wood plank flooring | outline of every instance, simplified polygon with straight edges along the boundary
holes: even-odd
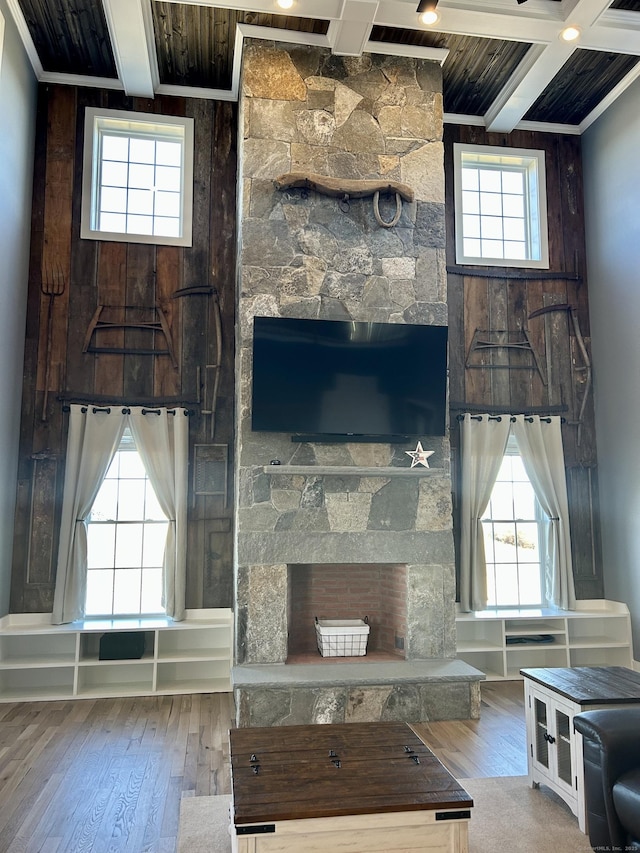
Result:
[[[234,721],[232,694],[196,694],[192,695],[25,703],[0,705],[0,853],[175,853],[181,797],[230,793],[228,732]],[[481,720],[422,723],[414,728],[457,778],[526,774],[526,748],[522,681],[483,683]]]

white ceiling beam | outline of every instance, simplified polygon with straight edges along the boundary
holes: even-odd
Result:
[[[153,36],[149,0],[102,0],[113,49],[118,76],[127,95],[140,97],[153,98],[158,84],[158,73]]]
[[[544,90],[574,51],[575,47],[564,42],[557,41],[554,45],[546,46],[532,46],[516,71],[486,114],[485,123],[488,130],[498,132],[511,132]]]
[[[361,55],[369,39],[379,4],[376,0],[345,0],[339,22],[332,22],[331,33],[332,50],[335,55],[357,56]]]

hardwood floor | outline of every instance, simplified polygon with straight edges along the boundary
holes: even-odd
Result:
[[[229,793],[228,731],[234,718],[231,694],[191,695],[60,702],[21,703],[0,705],[0,853],[174,853],[181,797]],[[415,725],[416,731],[458,778],[526,774],[526,747],[522,682],[495,682],[483,684],[481,720],[475,721],[444,721]]]

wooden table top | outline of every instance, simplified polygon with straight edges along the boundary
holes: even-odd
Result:
[[[474,801],[415,733],[408,724],[389,722],[291,726],[234,729],[230,731],[232,796],[235,825],[275,822],[285,820],[417,810],[470,809]]]
[[[640,674],[625,667],[613,666],[607,667],[526,668],[520,671],[523,676],[551,689],[555,692],[580,705],[631,704],[640,702]]]

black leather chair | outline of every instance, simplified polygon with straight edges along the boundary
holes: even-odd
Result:
[[[603,853],[610,851],[640,851],[640,706],[618,709],[606,709],[582,712],[574,717],[574,729],[583,736],[585,796],[589,838],[592,848]]]

